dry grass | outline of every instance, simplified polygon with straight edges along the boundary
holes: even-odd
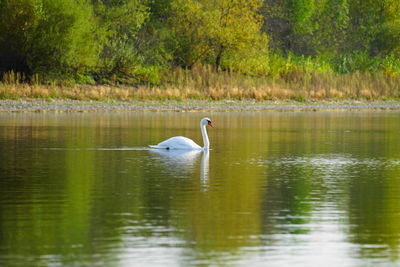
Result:
[[[165,74],[164,79],[158,87],[150,86],[135,86],[79,85],[66,86],[54,84],[43,84],[34,79],[30,83],[20,81],[26,79],[22,75],[13,73],[5,74],[0,85],[0,98],[56,98],[106,100],[106,99],[129,100],[135,99],[144,100],[156,99],[161,100],[173,99],[177,100],[194,99],[208,99],[213,100],[232,99],[239,100],[243,99],[266,100],[326,100],[361,99],[374,100],[378,99],[399,98],[400,94],[400,76],[389,76],[382,73],[357,73],[342,75],[331,73],[324,73],[295,71],[283,77],[250,76],[232,72],[217,72],[210,67],[196,66],[189,70],[183,70],[178,68]]]

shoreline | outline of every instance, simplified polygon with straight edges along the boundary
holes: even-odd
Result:
[[[22,100],[0,100],[0,112],[98,112],[118,112],[141,111],[174,111],[178,112],[225,111],[279,111],[283,112],[304,111],[351,111],[396,110],[400,110],[400,101],[389,100],[383,101],[350,100],[346,101],[308,101],[304,102],[288,101],[253,101],[249,100],[237,101],[230,100],[214,101],[191,100],[185,101],[168,100],[158,101],[141,101],[137,100],[131,101],[118,101],[114,100],[104,101],[66,100],[20,99]]]

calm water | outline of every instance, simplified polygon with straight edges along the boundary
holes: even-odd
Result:
[[[246,113],[146,113],[92,114],[0,114],[0,266],[400,266],[400,112],[390,112]],[[211,152],[161,153],[149,150],[145,147],[175,135],[184,135],[201,144],[199,119],[209,115],[216,127],[208,130],[212,148]]]

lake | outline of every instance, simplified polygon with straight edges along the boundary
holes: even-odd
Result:
[[[0,113],[0,266],[308,266],[400,266],[400,111],[353,112],[193,112],[59,113]],[[214,128],[207,127],[212,149],[208,152],[156,151],[148,149],[147,145],[155,144],[172,136],[183,135],[202,145],[199,120],[206,116],[213,120]]]

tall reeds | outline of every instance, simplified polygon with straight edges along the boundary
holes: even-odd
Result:
[[[316,70],[315,67],[300,66],[288,63],[281,71],[267,75],[253,75],[230,71],[218,71],[210,66],[196,65],[189,69],[177,68],[164,72],[158,85],[142,85],[136,86],[120,85],[116,86],[106,85],[92,85],[52,83],[44,83],[39,81],[39,77],[33,76],[28,80],[23,74],[12,72],[5,73],[0,84],[0,98],[57,98],[105,100],[109,99],[124,100],[136,99],[141,100],[165,100],[170,99],[179,100],[192,99],[213,100],[234,99],[232,100],[253,99],[258,101],[265,100],[295,100],[299,101],[318,100],[365,99],[369,100],[388,99],[396,99],[400,97],[400,75],[394,75],[383,72],[357,72],[345,74],[340,74],[330,71]]]

